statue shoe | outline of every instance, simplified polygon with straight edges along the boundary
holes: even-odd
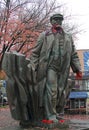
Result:
[[[32,127],[32,123],[28,120],[26,121],[23,120],[19,122],[20,127],[23,128],[27,128]]]
[[[60,119],[58,124],[58,128],[62,129],[69,128],[69,120],[65,119]]]
[[[42,120],[41,123],[41,127],[47,128],[50,129],[56,128],[58,126],[59,122],[56,118],[55,120]]]

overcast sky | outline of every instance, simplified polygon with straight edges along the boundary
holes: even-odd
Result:
[[[82,34],[78,36],[78,40],[79,39],[77,42],[76,47],[78,49],[89,49],[89,0],[58,0],[59,2],[61,1],[61,3],[66,3],[65,7],[66,9],[66,13],[68,13],[74,16],[73,18],[73,22],[77,22],[80,27],[81,25],[81,29],[85,30],[83,31],[85,32],[81,33]]]

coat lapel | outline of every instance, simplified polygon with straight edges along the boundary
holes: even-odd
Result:
[[[51,52],[54,40],[54,36],[55,35],[51,34],[47,36],[46,41],[47,39],[46,43],[46,47],[47,51],[46,50],[47,54],[46,52],[48,58],[50,54],[50,52]]]

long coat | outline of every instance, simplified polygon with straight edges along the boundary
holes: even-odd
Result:
[[[34,74],[36,78],[38,89],[37,89],[39,101],[39,106],[43,106],[44,103],[43,102],[45,86],[46,78],[47,69],[48,69],[50,62],[52,60],[51,51],[54,43],[59,41],[57,41],[57,39],[58,37],[55,38],[55,36],[52,32],[51,29],[50,31],[44,32],[42,32],[38,39],[38,40],[34,48],[30,57],[30,61],[31,61],[28,66],[28,68],[30,68],[29,65],[34,64]],[[61,96],[67,85],[68,78],[70,70],[70,66],[72,69],[74,73],[75,71],[75,73],[81,70],[81,68],[78,56],[76,51],[75,46],[73,42],[73,40],[70,34],[68,34],[63,31],[62,37],[60,39],[62,40],[59,42],[60,50],[60,61],[59,70],[58,75],[59,73],[58,88],[58,105],[60,104],[60,100]],[[57,47],[56,49],[58,49]]]

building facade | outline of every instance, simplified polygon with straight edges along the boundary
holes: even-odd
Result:
[[[88,114],[89,112],[89,49],[83,49],[85,50],[80,50],[76,51],[78,52],[78,54],[80,61],[83,75],[82,79],[78,80],[76,80],[74,75],[72,71],[70,69],[70,77],[75,81],[75,85],[73,86],[72,91],[71,91],[69,96],[68,99],[67,106],[68,104],[68,111],[71,113],[78,113],[76,114],[80,113],[84,113]]]

